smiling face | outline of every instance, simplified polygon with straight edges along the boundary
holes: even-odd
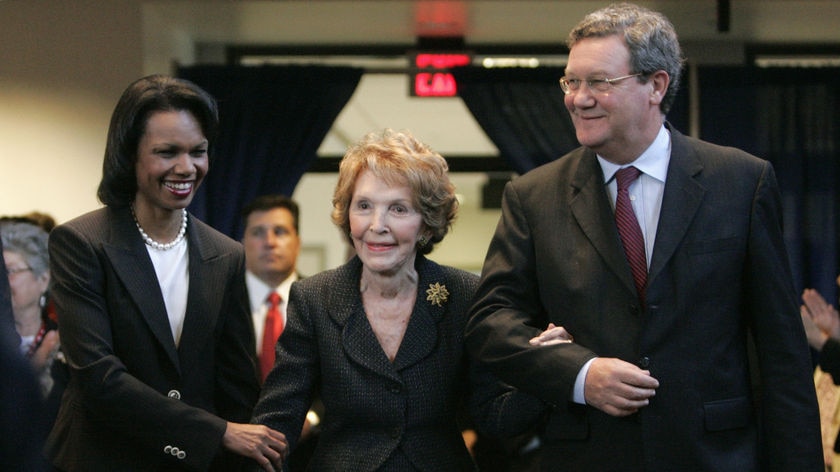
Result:
[[[417,241],[424,231],[422,215],[414,208],[412,192],[407,185],[389,185],[367,170],[361,173],[356,182],[349,209],[350,235],[357,253],[367,270],[384,275],[396,275],[400,273],[412,271],[417,249]]]
[[[196,190],[206,174],[209,166],[208,151],[208,141],[203,134],[200,124],[190,112],[182,110],[175,111],[159,111],[151,114],[146,124],[145,131],[138,144],[136,170],[138,189],[135,201],[136,207],[147,207],[168,210],[175,210],[185,208],[190,204]]]
[[[584,82],[577,91],[565,96],[565,104],[571,115],[578,141],[606,159],[618,164],[632,162],[652,143],[664,120],[659,107],[664,92],[663,85],[667,86],[667,74],[662,71],[658,71],[642,83],[639,78],[630,78],[615,82],[607,92],[592,91]],[[619,35],[581,39],[571,48],[565,72],[566,77],[573,79],[598,79],[622,77],[638,72],[630,69],[630,52]]]

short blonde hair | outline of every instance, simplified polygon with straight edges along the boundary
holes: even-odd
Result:
[[[332,220],[341,230],[343,235],[350,241],[349,207],[358,177],[366,170],[390,185],[407,185],[413,194],[413,204],[422,216],[424,225],[431,234],[428,243],[417,248],[419,253],[428,254],[436,243],[440,242],[448,232],[457,213],[458,205],[454,186],[448,178],[448,165],[443,157],[425,144],[416,139],[409,133],[386,129],[380,133],[370,133],[357,143],[349,148],[342,159],[333,198]]]

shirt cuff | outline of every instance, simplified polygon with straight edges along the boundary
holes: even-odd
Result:
[[[582,404],[586,404],[584,389],[586,376],[591,365],[591,363],[597,358],[592,358],[583,365],[577,376],[575,381],[572,399],[574,403]]]

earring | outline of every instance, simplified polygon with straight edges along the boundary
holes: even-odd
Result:
[[[46,305],[46,297],[45,293],[43,293],[40,295],[39,302],[39,306],[40,308],[44,308]]]
[[[417,242],[419,248],[423,248],[427,245],[429,241],[425,235],[421,235],[418,240],[418,244]]]

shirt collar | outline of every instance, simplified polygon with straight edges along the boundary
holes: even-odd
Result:
[[[284,302],[288,300],[290,288],[293,282],[299,279],[295,271],[277,287],[272,287],[266,284],[259,278],[251,272],[246,270],[246,276],[245,276],[251,310],[253,312],[261,308],[271,291],[277,291],[281,296]]]
[[[609,182],[613,179],[615,172],[621,168],[631,165],[636,167],[643,173],[660,181],[665,183],[670,156],[671,142],[670,134],[664,124],[652,143],[639,157],[629,164],[625,165],[618,165],[610,162],[598,155],[597,158],[602,169],[605,183]]]

